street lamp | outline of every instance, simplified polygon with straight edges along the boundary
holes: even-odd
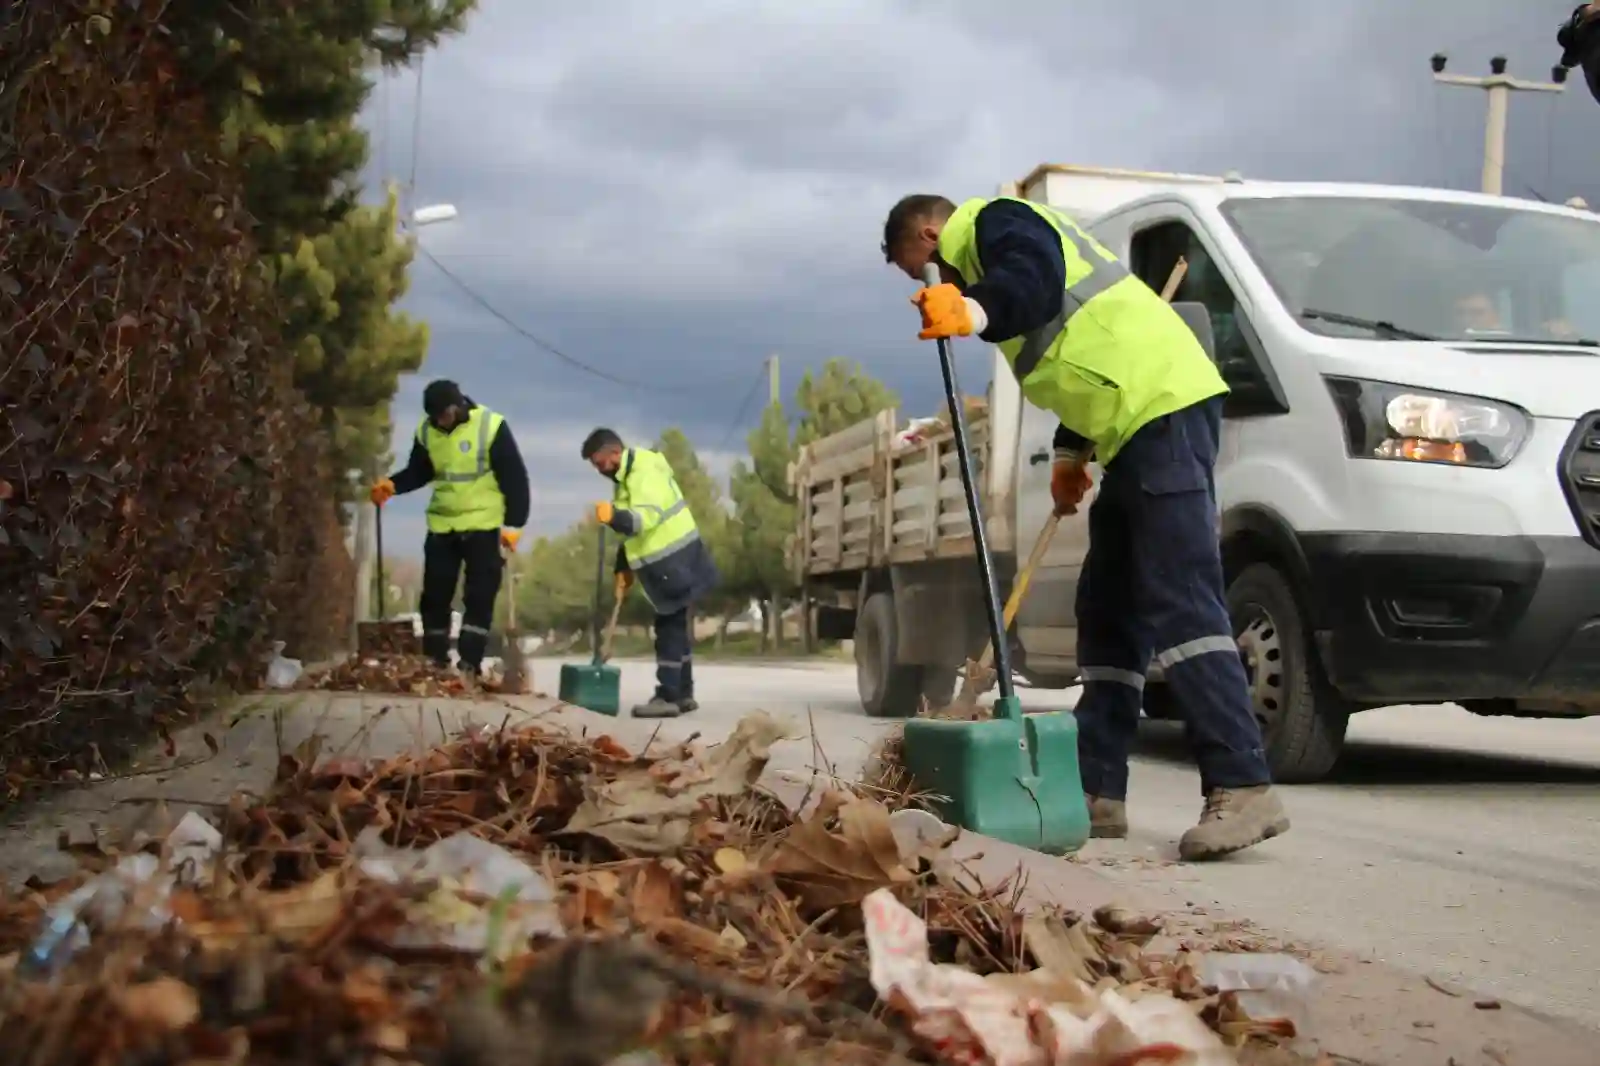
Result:
[[[452,204],[432,204],[413,210],[411,217],[412,226],[419,227],[436,223],[451,221],[458,217],[457,208]]]

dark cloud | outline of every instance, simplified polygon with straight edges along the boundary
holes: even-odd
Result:
[[[966,0],[679,0],[671,5],[619,0],[594,8],[486,0],[468,32],[427,59],[417,198],[457,204],[460,220],[421,231],[427,249],[507,316],[567,352],[640,385],[623,389],[574,371],[475,307],[427,262],[418,261],[407,307],[433,324],[430,362],[396,401],[397,447],[402,449],[419,414],[421,385],[432,376],[451,376],[511,418],[535,474],[535,526],[558,531],[605,487],[575,454],[583,432],[602,421],[640,438],[678,424],[706,451],[723,470],[743,443],[737,412],[769,351],[781,352],[786,384],[832,355],[856,359],[900,391],[911,409],[931,409],[940,390],[933,352],[916,342],[906,282],[883,265],[877,247],[883,214],[894,199],[911,189],[983,196],[1044,160],[1293,179],[1360,180],[1476,187],[1482,151],[1483,94],[1434,86],[1426,58],[1444,49],[1456,71],[1485,71],[1491,54],[1507,54],[1513,74],[1544,79],[1555,57],[1554,26],[1571,8],[1560,0],[1352,0],[1320,6],[1241,0],[1207,6],[1184,0],[971,3]],[[1526,93],[1513,99],[1506,186],[1511,194],[1600,200],[1600,110],[1577,85],[1560,99]],[[378,140],[373,176],[408,174],[413,82],[408,75],[374,98],[370,119]],[[389,544],[420,536],[421,500],[399,503]],[[962,375],[973,392],[987,381],[988,353],[963,344]]]

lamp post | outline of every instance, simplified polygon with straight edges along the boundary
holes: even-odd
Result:
[[[372,593],[377,559],[375,550],[376,524],[375,508],[361,501],[360,490],[366,486],[358,486],[356,518],[354,538],[354,560],[356,575],[354,601],[353,624],[369,619],[372,609]],[[458,217],[458,210],[453,204],[430,204],[411,211],[408,218],[401,221],[400,230],[402,235],[415,240],[415,230],[423,226],[453,221]],[[364,477],[368,485],[376,475],[376,470],[363,472],[352,471],[353,476]],[[350,645],[353,651],[359,645],[353,628]]]

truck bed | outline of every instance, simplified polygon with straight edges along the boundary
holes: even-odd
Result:
[[[944,412],[934,424],[929,418],[902,423],[897,410],[886,410],[875,417],[803,447],[789,473],[797,500],[799,524],[790,560],[797,579],[974,554],[974,543],[961,482],[953,431]],[[991,517],[1003,511],[991,503],[990,466],[991,448],[987,402],[970,396],[967,400],[968,426],[984,512]],[[1009,550],[1009,522],[986,519],[992,550]],[[907,430],[920,428],[914,439],[907,439]]]

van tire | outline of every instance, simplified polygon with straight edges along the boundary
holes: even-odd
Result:
[[[920,706],[924,688],[924,668],[920,666],[896,664],[897,626],[892,595],[889,591],[871,594],[857,614],[853,646],[859,697],[866,715],[877,718],[907,718],[916,714]]]
[[[1275,783],[1309,783],[1325,778],[1339,760],[1350,713],[1322,676],[1296,596],[1288,580],[1272,564],[1256,563],[1244,568],[1228,586],[1226,600],[1250,685],[1253,708],[1261,726],[1268,761]]]

